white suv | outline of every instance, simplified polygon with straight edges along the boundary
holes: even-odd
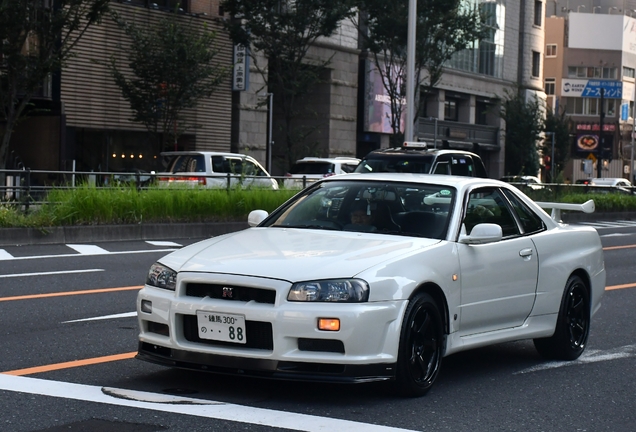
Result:
[[[159,185],[167,186],[172,185],[181,185],[198,186],[215,188],[256,187],[272,189],[278,189],[278,184],[262,166],[252,157],[244,154],[202,151],[176,151],[161,153],[162,157],[168,157],[167,171],[157,175]]]
[[[345,174],[353,172],[360,162],[360,159],[348,157],[322,158],[311,157],[305,157],[295,163],[287,174],[283,184],[287,188],[300,188],[304,187],[308,184],[329,176],[341,174]]]

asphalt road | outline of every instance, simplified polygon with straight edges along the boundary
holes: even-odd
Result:
[[[160,245],[139,241],[73,245],[15,246],[0,250],[0,432],[61,431],[274,431],[278,430],[333,431],[631,431],[636,430],[636,335],[633,316],[636,302],[636,227],[627,222],[625,227],[598,227],[604,245],[608,280],[602,308],[594,318],[587,351],[580,360],[569,363],[550,363],[539,357],[530,341],[513,342],[457,354],[445,358],[441,374],[432,391],[424,398],[406,399],[393,396],[383,384],[345,385],[296,383],[221,376],[166,368],[135,359],[137,323],[134,311],[137,288],[143,283],[147,269],[158,257],[195,240],[174,240]]]

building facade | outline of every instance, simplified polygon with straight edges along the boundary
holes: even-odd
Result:
[[[633,121],[634,80],[636,67],[636,18],[620,13],[617,6],[596,6],[596,12],[583,12],[586,8],[577,7],[581,12],[571,11],[563,16],[552,16],[547,18],[545,68],[544,72],[548,106],[556,112],[565,112],[569,120],[571,141],[571,158],[565,169],[564,176],[574,181],[601,176],[630,178],[633,171],[630,167]],[[577,5],[571,0],[570,8]]]
[[[544,99],[543,60],[546,0],[465,0],[467,6],[479,8],[488,18],[489,37],[458,53],[448,64],[433,93],[420,95],[420,116],[415,126],[416,138],[440,147],[471,149],[482,156],[491,177],[498,178],[505,174],[505,125],[500,116],[501,102],[508,92],[524,87],[527,98]],[[59,75],[53,77],[50,88],[37,103],[49,107],[44,115],[32,117],[18,125],[10,146],[28,168],[46,170],[125,171],[162,169],[158,152],[150,147],[144,126],[131,120],[132,113],[105,65],[112,58],[125,65],[126,36],[108,16],[101,24],[92,26],[77,46],[76,53]],[[382,86],[361,49],[356,27],[350,22],[343,22],[336,33],[315,43],[308,52],[311,59],[331,59],[322,74],[321,83],[304,103],[316,113],[315,118],[303,119],[313,127],[312,146],[303,156],[363,156],[372,150],[388,146],[390,132],[382,125],[374,125],[368,113],[386,110]],[[186,118],[192,125],[175,145],[176,149],[244,152],[255,157],[275,175],[284,175],[286,152],[280,132],[281,112],[264,79],[251,63],[245,72],[248,79],[244,88],[235,89],[231,78],[221,84],[214,94],[186,113]],[[217,31],[218,63],[230,70],[236,66],[235,47],[222,27],[223,13],[217,0],[121,0],[111,2],[112,9],[126,19],[140,23],[155,23],[178,4],[184,20],[195,20]],[[257,53],[254,61],[266,63]]]

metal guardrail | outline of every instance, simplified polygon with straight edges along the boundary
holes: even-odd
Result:
[[[284,176],[273,176],[269,177],[225,174],[209,175],[199,172],[195,177],[191,174],[179,174],[151,173],[140,171],[130,172],[60,171],[38,170],[31,170],[27,168],[19,170],[0,170],[0,202],[23,206],[25,212],[29,212],[29,206],[47,203],[48,192],[53,189],[72,189],[86,184],[101,188],[120,188],[124,186],[133,186],[138,190],[144,190],[154,185],[163,183],[162,178],[168,177],[174,182],[178,183],[182,179],[193,183],[201,179],[213,179],[215,183],[215,188],[223,188],[229,190],[239,187],[259,187],[254,185],[250,185],[251,181],[273,178],[283,189],[284,181],[290,177]],[[600,186],[588,184],[559,184],[555,183],[535,185],[529,185],[525,183],[510,183],[533,197],[539,196],[544,200],[549,198],[555,200],[561,195],[567,193],[619,193],[636,195],[636,187],[608,186]],[[302,189],[316,180],[302,177]]]
[[[254,182],[273,179],[282,187],[284,180],[288,178],[284,176],[257,176],[226,174],[209,175],[204,173],[197,173],[196,177],[191,174],[181,174],[151,173],[140,171],[130,172],[62,171],[40,170],[31,170],[27,168],[18,170],[0,170],[0,202],[22,205],[27,212],[30,205],[47,203],[48,192],[54,189],[73,189],[86,184],[100,188],[120,188],[124,186],[134,187],[140,191],[160,184],[187,182],[194,185],[208,182],[212,180],[214,184],[206,187],[229,190],[242,187],[249,187],[268,189],[267,186],[254,184]],[[302,181],[302,188],[306,187],[311,181],[303,176]]]

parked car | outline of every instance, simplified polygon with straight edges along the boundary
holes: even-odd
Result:
[[[622,178],[593,178],[589,184],[593,186],[598,186],[597,191],[604,192],[616,192],[630,194],[634,193],[633,187],[630,181],[626,179]]]
[[[283,184],[286,188],[301,188],[305,187],[309,184],[326,177],[341,174],[347,174],[353,172],[359,163],[361,159],[345,157],[326,158],[306,157],[294,163],[286,175]]]
[[[159,186],[179,185],[208,187],[213,188],[254,187],[273,189],[278,189],[278,184],[262,166],[252,157],[244,154],[202,151],[177,151],[160,153],[168,159],[166,172],[158,173],[157,178]]]
[[[357,167],[354,172],[359,173],[395,172],[408,173],[441,174],[488,178],[483,161],[477,154],[467,151],[444,149],[427,149],[426,144],[421,143],[422,147],[406,147],[375,150],[366,155]]]
[[[539,190],[546,189],[547,186],[541,182],[539,178],[535,176],[530,176],[524,175],[522,176],[503,176],[500,180],[505,182],[518,185],[523,187],[527,187],[533,190]]]
[[[201,241],[167,255],[151,266],[144,287],[138,292],[137,309],[140,330],[137,358],[166,366],[246,376],[339,382],[389,381],[405,396],[425,395],[439,375],[443,357],[464,350],[509,341],[532,338],[539,353],[548,359],[571,360],[578,358],[587,346],[591,318],[600,306],[606,279],[601,241],[595,228],[558,223],[560,210],[593,212],[594,201],[583,204],[536,203],[516,188],[498,180],[451,176],[384,173],[335,176],[314,183],[270,214],[258,209],[248,215],[249,229]],[[361,210],[369,218],[352,218],[354,212]],[[542,209],[552,209],[553,218]]]

